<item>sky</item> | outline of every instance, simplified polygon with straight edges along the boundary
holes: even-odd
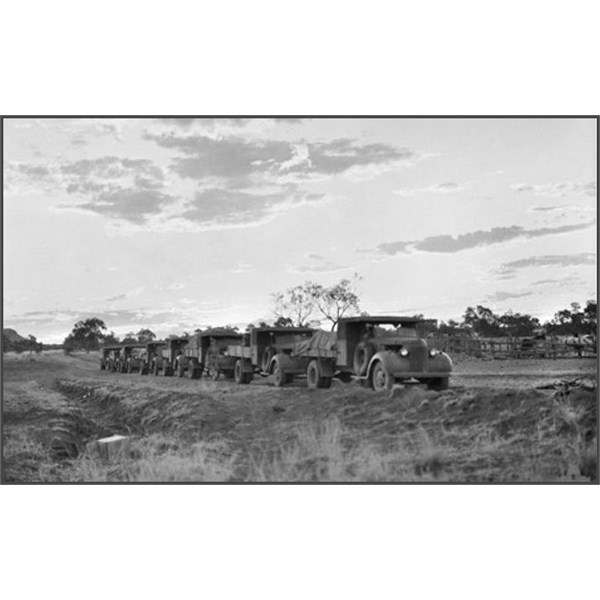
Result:
[[[274,320],[272,294],[311,280],[326,285],[353,278],[363,309],[371,314],[423,315],[440,320],[460,320],[467,306],[482,304],[500,314],[512,310],[547,320],[571,303],[596,299],[597,200],[596,195],[596,122],[592,119],[419,119],[333,118],[97,119],[4,119],[3,273],[5,326],[48,343],[61,342],[80,318],[99,317],[118,335],[148,327],[162,337],[209,326],[238,325]]]

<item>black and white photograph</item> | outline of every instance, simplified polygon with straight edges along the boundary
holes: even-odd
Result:
[[[482,599],[594,597],[600,535],[597,426],[598,152],[597,2],[473,2],[246,2],[92,3],[27,0],[2,6],[0,128],[2,163],[2,360],[0,364],[0,580],[3,597],[71,600],[119,598],[304,599]]]
[[[232,117],[6,117],[3,121],[4,177],[3,482],[216,483],[597,483],[597,119],[593,117],[320,117],[316,116]]]

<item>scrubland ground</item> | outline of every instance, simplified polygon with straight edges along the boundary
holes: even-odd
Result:
[[[308,390],[303,380],[277,389],[269,378],[257,378],[249,385],[237,385],[229,380],[211,381],[108,373],[99,370],[97,353],[64,355],[57,351],[34,356],[6,354],[3,361],[3,482],[8,482],[367,482],[591,482],[597,479],[597,426],[596,361],[592,359],[485,361],[471,359],[455,360],[455,373],[449,391],[435,392],[418,387],[398,387],[382,394],[334,380],[330,390]],[[106,459],[90,452],[90,442],[114,434],[128,436],[118,452]],[[539,385],[585,377],[585,386],[539,390]]]

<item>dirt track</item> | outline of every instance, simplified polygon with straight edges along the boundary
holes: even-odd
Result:
[[[275,387],[271,378],[257,378],[248,386],[230,382],[108,373],[99,369],[94,354],[66,357],[59,353],[47,353],[30,361],[28,356],[6,356],[4,363],[4,416],[8,480],[78,480],[82,478],[80,457],[87,442],[116,432],[141,440],[165,435],[167,452],[179,452],[198,443],[218,443],[225,449],[219,457],[220,462],[234,455],[239,459],[223,479],[252,480],[263,476],[276,480],[400,480],[497,481],[560,479],[572,467],[578,479],[582,474],[581,466],[572,466],[575,440],[585,437],[586,450],[596,439],[595,395],[589,392],[575,398],[577,404],[559,407],[566,425],[557,424],[557,406],[552,391],[536,390],[539,385],[586,376],[595,378],[596,360],[584,359],[499,361],[457,360],[450,391],[437,393],[418,387],[377,394],[354,383],[334,382],[330,390],[308,390],[302,379],[284,388]],[[57,453],[56,431],[77,430],[72,450],[63,443],[64,457]],[[349,451],[354,459],[332,468],[332,455]],[[120,465],[100,475],[119,480],[129,477]],[[285,460],[294,465],[273,473],[273,460]],[[363,465],[374,461],[386,465],[375,471]],[[270,465],[270,473],[255,465],[258,460]],[[205,478],[216,478],[214,469]]]

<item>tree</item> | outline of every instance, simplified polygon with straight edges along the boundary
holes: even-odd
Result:
[[[316,306],[321,315],[327,320],[331,322],[331,329],[334,330],[340,318],[360,311],[359,304],[359,298],[352,288],[353,282],[348,279],[342,279],[340,282],[329,287],[315,286],[314,290],[316,301]]]
[[[597,329],[597,302],[593,300],[588,300],[584,309],[583,323],[585,323],[588,334],[596,335]]]
[[[67,337],[64,342],[65,351],[69,351],[77,349],[83,349],[87,351],[98,349],[100,342],[104,339],[104,335],[103,331],[107,329],[105,323],[101,320],[97,318],[90,318],[76,323],[72,331]]]
[[[136,335],[137,335],[137,341],[138,341],[142,343],[146,343],[150,342],[155,339],[157,337],[155,333],[148,329],[140,329]]]
[[[115,344],[115,345],[120,343],[120,339],[119,338],[115,333],[114,331],[110,331],[110,333],[104,335],[103,342],[105,344]]]
[[[341,317],[359,313],[359,299],[353,289],[353,281],[344,278],[338,283],[328,287],[310,281],[273,295],[274,305],[274,312],[278,320],[282,319],[285,327],[290,324],[301,327],[307,326],[313,321],[322,318],[330,322],[333,330]]]
[[[478,304],[475,310],[472,306],[467,308],[463,317],[463,324],[477,334],[483,337],[493,337],[501,334],[497,316],[488,308]]]
[[[500,329],[503,334],[518,337],[530,337],[535,334],[535,330],[540,327],[539,319],[527,314],[514,313],[509,311],[498,318]]]
[[[132,344],[137,343],[138,340],[136,335],[134,332],[130,331],[130,332],[126,333],[124,337],[121,342],[121,343],[128,344]]]
[[[302,327],[308,325],[316,309],[316,298],[318,285],[308,281],[303,284],[290,288],[284,292],[280,292],[273,295],[274,309],[275,317],[280,318],[289,319],[295,326]]]
[[[274,327],[292,327],[295,325],[294,324],[291,318],[281,316],[277,318],[273,324]]]

